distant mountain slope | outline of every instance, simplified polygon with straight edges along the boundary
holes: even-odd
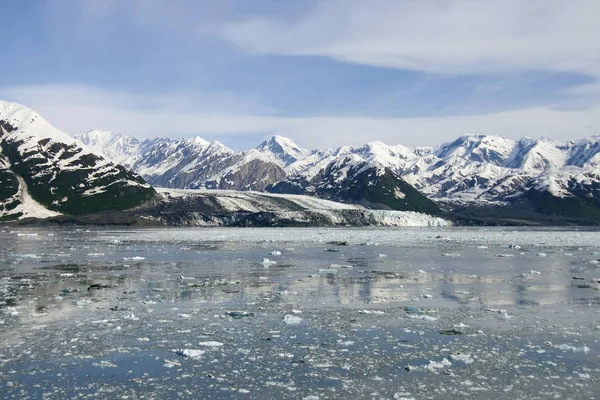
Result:
[[[32,110],[18,104],[0,101],[0,218],[45,217],[59,213],[70,214],[79,214],[107,210],[121,210],[135,207],[155,197],[155,192],[141,177],[120,165],[113,163],[71,137],[53,127]]]
[[[288,139],[276,135],[250,151],[235,152],[216,142],[210,145],[198,138],[201,150],[193,150],[198,145],[188,140],[154,139],[166,144],[159,145],[152,141],[146,141],[124,162],[157,186],[179,188],[208,188],[250,190],[266,190],[279,193],[305,194],[373,207],[437,212],[439,203],[446,210],[488,207],[508,211],[554,215],[585,215],[595,218],[600,177],[600,136],[562,143],[545,138],[510,140],[499,136],[481,135],[465,135],[439,146],[410,149],[400,145],[389,145],[379,142],[371,142],[361,146],[345,146],[335,149],[304,150]],[[172,161],[167,154],[175,154]],[[396,188],[401,195],[395,196]]]

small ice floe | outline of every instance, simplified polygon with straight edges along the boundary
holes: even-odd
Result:
[[[446,257],[460,257],[461,255],[461,254],[456,252],[453,252],[449,253],[442,253],[441,256]]]
[[[170,352],[178,355],[185,358],[198,359],[202,357],[202,356],[205,352],[204,350],[194,349],[172,349]]]
[[[181,363],[175,360],[167,359],[163,359],[164,364],[162,365],[167,368],[172,368],[177,366],[181,366]]]
[[[263,258],[262,265],[265,267],[269,267],[269,266],[277,264],[278,263],[267,258]]]
[[[337,273],[338,271],[338,270],[333,268],[330,268],[326,269],[318,269],[317,272],[320,273]]]
[[[137,338],[138,341],[143,342],[149,342],[150,340],[150,339],[146,337],[141,337],[143,338]]]
[[[100,257],[105,256],[105,253],[88,253],[87,256],[92,257]]]
[[[91,300],[85,299],[80,299],[82,300],[73,301],[73,304],[79,307],[82,307],[91,304]]]
[[[364,309],[358,311],[359,314],[372,315],[384,315],[385,313],[384,311],[378,310],[368,310]]]
[[[319,396],[313,395],[308,395],[310,396],[306,396],[301,399],[303,400],[319,400],[320,398]]]
[[[291,312],[293,314],[302,314],[302,311],[297,309],[292,309]]]
[[[58,275],[61,277],[72,277],[76,274],[72,273],[62,273]]]
[[[205,341],[203,342],[199,342],[198,344],[199,346],[212,347],[220,347],[224,345],[224,343],[216,341]]]
[[[433,297],[433,295],[426,293],[427,294],[423,294],[422,297],[426,299],[429,299]]]
[[[532,275],[539,275],[542,273],[540,272],[535,270],[531,270],[530,273]]]
[[[122,260],[125,261],[140,261],[145,260],[145,257],[139,256],[135,256],[131,257],[123,257]]]
[[[378,254],[378,257],[381,258],[387,257],[387,255],[382,253],[383,254]]]
[[[181,313],[177,315],[180,317],[186,319],[191,319],[192,317],[192,315],[185,313]]]
[[[351,265],[345,265],[335,264],[331,264],[330,267],[332,269],[351,269],[354,267]]]
[[[41,258],[41,257],[35,254],[13,254],[12,256],[16,258],[27,259],[37,259]]]
[[[547,257],[547,254],[543,252],[542,252],[535,254],[539,257]]]
[[[18,233],[17,236],[22,237],[27,237],[38,236],[38,233]]]
[[[17,311],[15,307],[7,307],[6,311],[5,309],[5,314],[12,317],[17,317],[19,316],[19,312]]]
[[[479,245],[481,246],[477,246],[477,249],[488,249],[488,246],[484,245]]]
[[[410,315],[410,318],[415,319],[419,319],[421,320],[431,322],[439,320],[437,319],[439,318],[427,315]]]
[[[103,368],[115,368],[118,366],[115,364],[111,363],[108,361],[100,361],[100,363],[92,363],[92,366]]]
[[[566,344],[561,344],[559,345],[553,345],[553,347],[559,350],[566,351],[570,351],[576,353],[588,353],[590,350],[590,348],[586,346],[581,346],[579,347],[573,346]]]
[[[573,372],[579,379],[584,380],[590,380],[591,378],[590,374],[588,373],[583,373],[576,371]]]
[[[427,272],[423,270],[418,270],[417,273],[422,274],[427,274]]]
[[[413,306],[405,306],[404,309],[404,311],[408,314],[420,315],[424,313],[423,312],[420,308]]]
[[[280,256],[282,255],[281,251],[279,251],[275,250],[277,251],[273,251],[267,254],[271,255],[269,256]]]
[[[136,321],[134,320],[139,320],[139,317],[137,317],[132,313],[131,313],[127,315],[123,317],[123,318],[127,320],[131,320]]]
[[[511,249],[516,249],[514,250],[522,249],[520,248],[522,247],[517,244],[510,244],[508,247]]]
[[[255,313],[243,311],[233,311],[224,313],[234,319],[240,319],[246,317],[253,317]]]
[[[284,323],[288,324],[289,325],[294,325],[302,323],[303,319],[294,315],[288,314],[283,318]]]
[[[448,359],[444,358],[439,362],[435,362],[437,361],[430,360],[428,365],[424,368],[428,371],[433,372],[438,370],[447,368],[452,366],[452,364]]]
[[[453,361],[458,361],[462,362],[466,364],[470,364],[474,362],[474,359],[468,354],[462,353],[458,353],[460,354],[452,354],[450,355],[450,359]]]
[[[507,314],[507,310],[506,309],[502,309],[488,308],[489,309],[485,309],[485,312],[500,314]]]

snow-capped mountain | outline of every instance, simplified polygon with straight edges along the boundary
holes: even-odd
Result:
[[[236,153],[217,142],[209,144],[199,139],[176,140],[163,138],[143,142],[124,162],[155,185],[173,188],[203,188],[249,190],[264,190],[277,193],[307,194],[334,200],[363,204],[371,207],[434,212],[436,208],[430,200],[440,202],[447,210],[475,206],[502,206],[524,204],[532,210],[542,210],[548,199],[563,204],[560,199],[577,199],[580,208],[596,207],[597,189],[600,185],[600,136],[563,143],[544,138],[511,140],[499,136],[477,135],[465,135],[436,147],[424,147],[412,149],[399,145],[389,145],[379,142],[371,142],[361,146],[344,146],[334,149],[303,150],[291,140],[278,136],[270,138],[254,149]],[[109,154],[102,147],[94,146],[99,150]]]
[[[35,112],[19,104],[0,101],[0,219],[10,219],[32,217],[47,217],[61,214],[79,214],[107,210],[122,210],[137,206],[154,198],[156,193],[140,176],[117,164],[71,137],[53,127]]]

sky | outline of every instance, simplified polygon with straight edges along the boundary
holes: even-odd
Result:
[[[142,139],[157,136],[183,137],[200,136],[208,140],[218,140],[235,149],[251,148],[273,133],[289,137],[305,148],[358,145],[375,140],[412,147],[441,144],[464,134],[492,134],[511,138],[543,136],[562,141],[600,134],[600,10],[599,0],[104,0],[21,0],[4,2],[0,16],[0,99],[17,102],[34,109],[52,124],[72,135],[94,129],[123,132]]]

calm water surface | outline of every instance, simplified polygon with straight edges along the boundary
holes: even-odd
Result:
[[[451,398],[558,398],[591,399],[600,397],[600,231],[593,230],[477,228],[379,229],[8,229],[0,230],[0,398],[292,398],[444,399]]]

